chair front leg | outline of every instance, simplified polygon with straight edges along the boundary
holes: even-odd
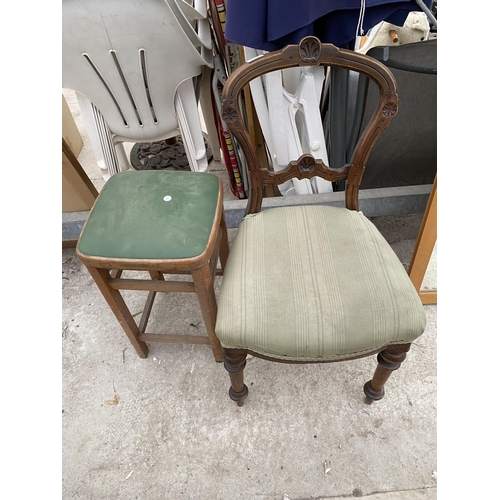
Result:
[[[384,397],[384,386],[392,372],[398,369],[406,357],[406,353],[410,350],[411,344],[401,344],[388,346],[378,354],[377,358],[378,364],[372,380],[367,382],[364,386],[365,400],[365,404],[370,404],[374,401],[378,401]]]
[[[246,364],[247,350],[243,349],[229,349],[223,348],[224,367],[229,373],[231,384],[229,391],[229,395],[232,400],[236,402],[238,406],[243,406],[244,402],[248,395],[248,387],[244,384],[243,375],[243,371]]]

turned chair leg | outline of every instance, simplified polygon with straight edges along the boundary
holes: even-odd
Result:
[[[377,355],[378,364],[373,378],[364,385],[365,401],[366,404],[370,404],[374,401],[378,401],[384,397],[384,385],[393,371],[398,369],[406,357],[406,353],[410,350],[411,344],[404,344],[400,345],[392,345],[387,347]]]
[[[246,363],[247,351],[243,349],[227,349],[223,348],[224,367],[229,373],[231,384],[229,391],[229,395],[232,400],[236,402],[238,406],[243,406],[244,402],[248,395],[248,387],[244,384],[243,373]]]

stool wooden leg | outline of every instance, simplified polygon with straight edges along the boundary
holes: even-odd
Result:
[[[86,266],[88,270],[124,331],[140,358],[146,358],[148,354],[148,347],[146,343],[138,339],[139,333],[139,329],[121,295],[118,290],[113,289],[109,286],[108,282],[110,275],[108,270],[90,267]]]
[[[223,361],[221,344],[215,333],[215,325],[217,313],[217,306],[212,277],[209,264],[191,271],[193,280],[209,339],[216,362],[221,362]]]

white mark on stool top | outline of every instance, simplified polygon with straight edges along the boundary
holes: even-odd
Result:
[[[172,197],[169,195],[166,196],[162,199],[167,202],[172,200]]]

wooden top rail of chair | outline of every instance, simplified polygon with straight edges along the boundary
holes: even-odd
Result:
[[[329,44],[322,44],[315,36],[304,37],[297,45],[289,45],[281,50],[270,52],[242,65],[233,72],[225,84],[222,95],[222,117],[242,148],[248,164],[250,182],[249,199],[246,214],[260,211],[264,183],[278,184],[293,177],[306,178],[317,176],[330,180],[346,179],[346,207],[358,211],[358,192],[365,165],[372,147],[382,131],[388,126],[398,109],[395,79],[389,69],[374,58]],[[318,163],[313,157],[304,155],[295,162],[291,162],[286,169],[278,174],[262,174],[263,169],[259,162],[256,146],[252,141],[241,112],[238,100],[242,90],[250,81],[269,72],[300,66],[319,66],[334,66],[359,72],[366,75],[377,83],[380,93],[379,104],[366,128],[361,136],[353,153],[351,164],[337,170],[329,169],[322,162]],[[308,168],[314,168],[314,174],[309,173]]]

